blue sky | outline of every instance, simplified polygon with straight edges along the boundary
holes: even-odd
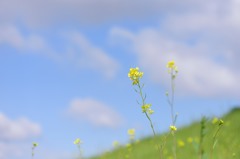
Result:
[[[184,0],[180,1],[148,0],[135,1],[117,0],[70,0],[55,1],[51,0],[24,0],[20,1],[14,0],[0,1],[0,159],[25,159],[31,157],[31,144],[34,140],[40,144],[36,151],[36,158],[55,159],[66,159],[73,158],[77,153],[77,149],[73,142],[76,138],[82,138],[84,155],[88,156],[108,150],[112,147],[112,141],[117,140],[123,144],[128,141],[127,129],[135,127],[138,138],[152,134],[151,130],[145,117],[136,101],[138,97],[134,91],[127,76],[130,67],[138,66],[144,73],[143,80],[148,103],[152,103],[152,107],[155,112],[152,117],[158,133],[166,131],[171,123],[169,106],[166,101],[165,92],[171,87],[166,67],[167,60],[175,60],[180,72],[176,81],[176,101],[175,110],[179,114],[177,126],[188,124],[204,115],[214,116],[220,116],[239,104],[240,76],[239,66],[240,52],[239,38],[240,34],[240,2],[236,0],[223,1],[215,0],[211,1],[199,0],[194,1]]]

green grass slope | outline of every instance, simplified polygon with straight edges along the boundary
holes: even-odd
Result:
[[[212,159],[240,159],[240,108],[236,108],[221,118],[224,120],[224,124],[221,130],[217,139],[217,143],[213,151]],[[100,156],[91,158],[92,159],[123,159],[127,158],[132,159],[159,159],[159,153],[154,143],[156,142],[160,143],[164,135],[164,134],[154,139],[153,137],[144,138],[137,142],[133,143],[130,147],[124,146],[120,146],[112,151],[105,153]],[[177,159],[199,159],[199,151],[200,129],[201,125],[200,122],[196,122],[188,126],[178,129],[176,134],[177,148]],[[213,125],[210,118],[206,124],[206,128],[204,132],[206,134],[202,143],[203,145],[204,159],[210,159],[211,148],[213,144],[213,137],[218,128],[218,124]],[[164,159],[173,159],[172,146],[173,140],[171,134],[167,139],[166,145],[164,151]]]

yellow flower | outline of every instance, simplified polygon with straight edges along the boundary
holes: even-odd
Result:
[[[135,129],[129,129],[128,131],[128,135],[133,136],[135,135]]]
[[[173,132],[177,131],[177,128],[175,126],[171,125],[170,128],[171,132]]]
[[[171,75],[172,73],[172,78],[175,78],[177,73],[179,72],[177,66],[175,65],[175,61],[173,60],[171,61],[169,61],[166,66],[169,70],[168,71]],[[171,72],[173,71],[176,73]]]
[[[132,84],[135,85],[139,83],[139,79],[142,78],[143,74],[143,72],[140,72],[138,67],[134,68],[130,68],[130,70],[128,74],[128,76],[130,79],[131,81],[132,79]]]
[[[114,147],[118,147],[119,146],[119,142],[118,141],[114,141],[113,144]]]
[[[168,62],[166,67],[172,69],[173,69],[177,66],[175,66],[175,61],[173,60]]]
[[[185,145],[185,144],[182,140],[178,140],[178,146],[180,147],[184,147]]]
[[[143,112],[147,112],[148,110],[151,106],[151,104],[143,104],[145,105],[141,105],[143,106],[141,107]]]
[[[74,142],[75,145],[76,143],[76,145],[81,143],[81,141],[78,137]]]
[[[217,123],[219,119],[216,117],[214,117],[212,121],[212,124],[216,124]]]
[[[193,138],[192,137],[188,137],[187,141],[190,143],[194,142],[193,141]]]
[[[150,115],[154,113],[155,112],[151,109],[148,109],[148,114],[150,114]]]

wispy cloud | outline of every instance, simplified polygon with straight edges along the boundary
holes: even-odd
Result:
[[[19,53],[26,54],[37,54],[41,56],[49,58],[55,62],[62,63],[67,63],[71,64],[75,67],[82,69],[92,70],[93,71],[98,72],[108,78],[113,78],[116,74],[119,68],[119,62],[113,58],[106,52],[102,49],[98,47],[93,45],[88,39],[78,32],[70,32],[67,36],[63,36],[59,35],[59,38],[66,42],[65,45],[61,46],[65,49],[61,52],[58,52],[56,48],[42,36],[36,34],[30,33],[27,35],[22,33],[21,30],[14,26],[10,25],[0,25],[0,45],[7,45],[17,49]]]
[[[93,0],[89,1],[83,0],[63,0],[59,1],[49,0],[37,0],[33,1],[29,0],[24,0],[20,2],[16,0],[11,0],[7,1],[0,1],[0,21],[7,22],[20,21],[29,25],[34,26],[42,26],[47,25],[68,23],[75,22],[75,24],[97,24],[109,21],[124,20],[122,19],[128,18],[138,20],[146,19],[159,13],[168,8],[173,8],[171,3],[165,1],[153,0],[143,0],[139,1],[135,0],[130,1],[124,0],[101,0],[103,1]],[[178,0],[173,2],[175,2],[179,4]]]
[[[40,125],[33,122],[23,117],[15,120],[10,119],[4,115],[5,114],[0,113],[0,140],[13,141],[19,140],[23,140],[38,136],[40,135],[42,130],[41,129]]]
[[[86,38],[80,33],[78,32],[70,32],[72,33],[68,33],[66,37],[68,41],[69,47],[68,45],[67,58],[68,59],[77,65],[78,67],[83,68],[88,68],[94,70],[103,74],[107,77],[110,78],[114,77],[117,72],[119,68],[119,63],[107,53],[100,48],[95,46]]]
[[[0,158],[3,159],[7,159],[13,157],[17,157],[25,155],[26,149],[26,148],[29,149],[29,144],[27,147],[25,142],[36,137],[40,136],[42,132],[41,126],[39,124],[35,123],[24,117],[13,120],[14,119],[10,119],[2,113],[0,113],[0,151]]]
[[[126,38],[126,40],[132,43],[131,49],[134,50],[138,58],[139,62],[142,67],[149,72],[151,79],[157,83],[162,83],[166,85],[166,81],[168,81],[168,78],[165,66],[168,60],[174,59],[179,67],[180,71],[178,81],[179,82],[178,87],[182,92],[188,95],[194,95],[206,97],[223,96],[232,96],[237,97],[239,96],[238,91],[240,89],[238,82],[240,79],[240,72],[231,65],[218,59],[221,55],[210,52],[219,46],[213,45],[210,46],[203,42],[192,45],[183,40],[181,43],[177,38],[168,37],[157,28],[142,29],[142,30],[135,34],[130,31],[126,34],[127,30],[118,28],[113,28],[111,35],[113,39],[121,37],[122,39]],[[223,53],[223,55],[228,54],[228,52]]]
[[[40,50],[47,49],[47,45],[45,41],[40,36],[34,35],[24,36],[18,28],[12,25],[1,25],[0,28],[0,44],[6,44],[11,46],[17,49],[20,49],[25,51],[28,50],[28,51],[33,50],[35,51]]]
[[[73,117],[80,120],[86,121],[94,125],[99,126],[108,127],[112,128],[117,127],[122,123],[122,117],[115,111],[109,106],[104,103],[101,102],[94,99],[89,98],[83,99],[78,98],[71,101],[70,106],[68,110],[68,114]]]
[[[83,0],[63,0],[59,1],[49,0],[37,0],[33,1],[29,0],[23,0],[20,2],[17,0],[0,1],[0,20],[5,23],[20,22],[33,26],[51,25],[55,24],[56,25],[68,23],[81,24],[101,24],[107,21],[120,21],[126,19],[130,19],[136,21],[145,21],[150,19],[148,18],[154,18],[160,20],[164,17],[165,20],[166,16],[178,15],[183,15],[189,19],[194,23],[195,27],[202,27],[204,22],[208,22],[211,26],[216,21],[208,21],[212,17],[212,13],[216,12],[219,16],[224,14],[225,17],[221,16],[223,20],[228,19],[227,22],[222,24],[227,25],[232,22],[239,24],[239,0],[233,0],[226,1],[222,0],[214,0],[210,1],[202,0],[197,0],[193,1],[189,0],[184,0],[180,1],[176,0],[169,1],[163,0],[140,0],[142,1],[134,0],[130,1],[124,0],[100,0],[102,1],[94,0],[89,1]],[[195,16],[196,12],[204,15],[211,15],[208,19],[200,17],[198,18],[190,18]],[[187,12],[185,11],[193,13],[193,15],[189,14],[184,14]],[[186,24],[180,22],[184,25]],[[174,25],[174,27],[179,25]]]
[[[220,96],[239,97],[238,91],[240,88],[238,82],[240,79],[240,72],[236,68],[240,67],[238,60],[240,58],[239,49],[240,49],[238,41],[240,41],[240,20],[237,18],[240,13],[240,2],[235,0],[227,1],[213,1],[206,3],[203,1],[195,1],[190,3],[187,1],[181,1],[181,4],[177,3],[171,7],[170,10],[163,13],[165,18],[161,21],[161,27],[149,28],[143,28],[136,32],[131,31],[127,29],[123,29],[118,27],[113,28],[110,32],[112,40],[120,38],[131,43],[131,47],[135,52],[138,58],[140,65],[150,72],[152,80],[158,83],[161,83],[168,80],[166,74],[165,64],[168,60],[175,59],[180,68],[179,83],[178,87],[184,92],[188,94],[209,97]],[[178,8],[173,10],[174,6]],[[166,2],[170,3],[174,2]]]

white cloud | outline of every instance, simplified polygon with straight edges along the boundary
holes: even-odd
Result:
[[[41,135],[42,131],[40,125],[29,120],[23,117],[15,120],[10,119],[2,113],[0,113],[0,158],[2,159],[17,158],[26,155],[25,152],[30,150],[29,149],[29,144],[27,140],[32,139]]]
[[[0,26],[0,44],[3,43],[5,43],[13,46],[14,47],[19,48],[23,47],[24,43],[24,40],[21,34],[20,33],[15,27],[11,26]]]
[[[7,45],[12,47],[18,50],[19,53],[26,54],[39,54],[55,60],[59,60],[59,55],[54,52],[48,44],[46,40],[42,37],[36,34],[23,34],[20,29],[12,25],[0,25],[0,45]]]
[[[17,143],[1,142],[0,140],[0,158],[3,159],[15,159],[23,157],[23,158],[28,156],[30,155],[25,153],[28,152],[29,152],[29,146],[30,144],[28,145],[24,143]]]
[[[170,7],[170,11],[163,12],[164,18],[161,22],[160,28],[142,28],[137,33],[126,29],[117,28],[113,28],[110,32],[112,39],[122,39],[132,44],[131,47],[135,52],[142,67],[150,73],[152,79],[156,82],[165,84],[169,80],[166,74],[166,70],[165,65],[168,60],[175,59],[180,69],[178,81],[178,89],[187,94],[209,97],[220,96],[239,97],[238,91],[240,87],[238,83],[240,79],[240,71],[237,69],[240,65],[238,60],[240,57],[239,51],[240,47],[239,43],[240,39],[240,21],[239,17],[240,13],[240,4],[238,0],[222,1],[193,1],[191,2],[186,0],[175,4],[176,9],[172,10],[175,7]]]
[[[55,50],[53,46],[50,46],[44,38],[38,35],[34,34],[25,35],[17,28],[13,26],[9,25],[0,25],[0,45],[8,45],[18,50],[18,52],[23,54],[25,53],[36,54],[52,59],[53,61],[70,63],[82,69],[88,69],[93,70],[102,74],[106,77],[110,78],[114,77],[116,73],[119,68],[118,62],[102,49],[91,44],[81,33],[77,32],[68,33],[68,35],[63,37],[66,39],[62,39],[67,43],[62,47],[66,50],[59,53]]]
[[[24,118],[20,118],[16,120],[12,120],[6,117],[4,114],[0,113],[0,140],[7,141],[25,140],[30,138],[39,136],[41,133],[41,129],[40,125],[28,120],[29,119]]]
[[[230,17],[225,17],[230,23],[233,21],[239,23],[239,0],[214,0],[210,1],[202,0],[184,0],[180,1],[176,0],[169,1],[163,0],[134,0],[130,1],[126,0],[89,0],[91,1],[83,0],[63,0],[59,1],[51,0],[37,0],[33,1],[29,0],[23,0],[20,2],[17,0],[2,1],[0,3],[0,21],[8,23],[17,22],[27,23],[29,25],[36,26],[53,25],[51,24],[59,25],[73,22],[75,25],[100,24],[111,21],[114,22],[126,19],[134,21],[147,21],[152,18],[159,19],[165,18],[166,16],[180,14],[187,12],[195,13],[195,11],[204,15],[214,12],[221,14],[225,14],[225,12],[230,12]],[[202,20],[206,22],[214,23],[214,21],[206,21],[200,17],[200,19],[192,19],[200,25],[196,27],[202,26],[201,25]]]
[[[97,126],[112,127],[110,128],[117,127],[122,123],[122,119],[118,113],[114,111],[111,107],[99,101],[89,98],[83,99],[79,99],[79,98],[71,101],[70,106],[68,110],[69,115],[73,116],[75,118],[86,121]]]
[[[69,50],[67,53],[67,58],[81,68],[88,68],[94,70],[103,74],[107,77],[110,78],[114,77],[117,72],[118,68],[119,70],[119,65],[117,61],[113,58],[109,56],[109,54],[104,51],[100,48],[95,46],[88,41],[81,33],[77,32],[67,33],[67,40],[68,38],[70,43]]]
[[[0,44],[7,44],[14,47],[18,49],[29,50],[33,50],[35,51],[40,50],[44,50],[48,48],[46,43],[43,38],[42,38],[39,36],[33,34],[28,36],[24,36],[19,29],[14,26],[10,25],[0,25]]]
[[[0,20],[4,22],[20,21],[34,26],[53,24],[60,24],[68,22],[78,22],[74,24],[93,24],[105,22],[110,20],[111,21],[120,20],[125,18],[136,19],[140,20],[140,22],[143,17],[146,20],[151,16],[160,12],[164,9],[171,6],[170,3],[166,3],[165,1],[153,0],[143,0],[139,1],[135,0],[130,1],[124,0],[101,0],[103,1],[95,0],[88,1],[86,0],[63,0],[59,1],[51,0],[37,0],[33,1],[29,0],[23,0],[20,2],[17,0],[9,0],[7,1],[0,1]]]
[[[140,64],[150,75],[152,80],[158,83],[162,83],[166,86],[168,84],[169,78],[166,69],[166,65],[167,61],[174,59],[179,67],[180,72],[177,80],[178,82],[177,87],[184,93],[188,95],[195,95],[207,97],[221,96],[225,95],[239,97],[238,91],[240,88],[238,82],[240,79],[240,72],[232,67],[226,63],[222,63],[213,56],[211,52],[214,46],[209,46],[205,44],[191,45],[166,36],[157,29],[143,29],[139,32],[135,34],[130,32],[126,34],[127,30],[124,30],[113,28],[114,31],[110,31],[112,38],[117,38],[126,38],[126,40],[132,42],[132,46],[138,58]],[[130,37],[125,35],[134,35],[134,38]]]

